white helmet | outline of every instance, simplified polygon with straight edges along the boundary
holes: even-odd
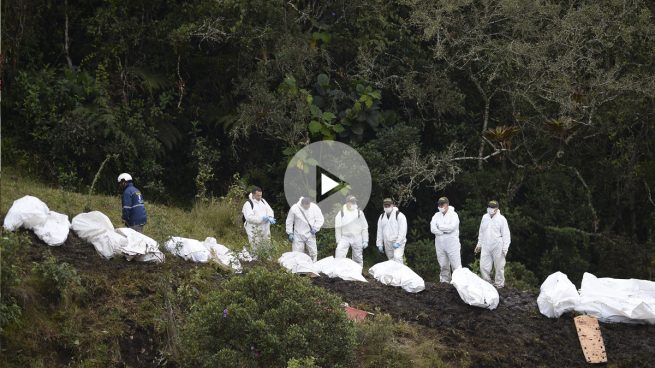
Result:
[[[132,178],[130,174],[126,173],[122,173],[118,176],[118,178],[117,180],[119,184],[122,181],[132,181]]]

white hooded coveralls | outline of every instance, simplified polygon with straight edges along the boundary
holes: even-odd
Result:
[[[478,244],[481,249],[480,267],[482,278],[491,284],[490,272],[491,274],[492,265],[495,269],[495,281],[493,284],[497,287],[504,287],[505,279],[504,275],[505,257],[508,251],[511,240],[510,232],[506,218],[502,215],[498,209],[492,218],[487,212],[482,218],[479,230]]]
[[[265,241],[270,241],[270,223],[262,219],[265,216],[275,217],[272,209],[264,199],[258,200],[254,199],[252,193],[248,195],[250,200],[245,202],[242,208],[242,213],[245,219],[244,225],[252,251],[256,251],[260,244]]]
[[[335,253],[335,258],[345,258],[348,252],[349,248],[352,248],[352,260],[363,266],[363,242],[368,242],[369,238],[368,231],[368,224],[362,210],[348,210],[345,204],[335,217],[335,235],[337,243],[337,247]]]
[[[393,207],[392,211],[388,214],[384,213],[379,217],[377,225],[377,230],[376,245],[378,248],[383,247],[385,253],[389,260],[393,260],[402,264],[404,263],[403,261],[404,249],[406,244],[407,222],[405,215],[399,211],[397,207]],[[393,247],[393,243],[399,243],[401,247],[394,249]]]
[[[324,217],[319,206],[314,203],[310,203],[310,207],[306,210],[302,208],[302,198],[290,208],[286,221],[286,234],[293,234],[294,238],[292,242],[292,251],[307,253],[315,263],[317,260],[317,249],[316,236],[310,231],[318,232],[324,224]],[[306,247],[307,252],[304,251]]]
[[[448,211],[444,214],[439,211],[433,216],[430,225],[431,231],[435,236],[435,245],[438,262],[440,266],[440,281],[448,283],[451,281],[451,267],[453,271],[461,267],[461,247],[459,239],[459,218],[453,206],[448,206]]]

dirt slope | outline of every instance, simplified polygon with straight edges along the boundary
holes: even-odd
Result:
[[[491,311],[466,305],[461,300],[454,287],[446,284],[428,284],[423,292],[416,294],[407,293],[399,288],[385,286],[370,278],[368,283],[350,282],[322,277],[314,279],[314,284],[331,290],[341,295],[350,305],[374,312],[376,308],[397,318],[425,326],[435,333],[430,338],[437,338],[440,343],[453,349],[469,355],[473,367],[587,367],[580,347],[571,314],[558,319],[548,319],[539,313],[536,303],[537,295],[527,292],[509,289],[500,290],[501,299],[498,309]],[[610,363],[614,366],[627,367],[652,367],[655,350],[655,326],[636,326],[621,324],[600,324]]]

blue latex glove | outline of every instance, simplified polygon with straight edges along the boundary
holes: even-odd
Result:
[[[363,241],[363,249],[366,249],[368,246],[368,241]]]
[[[274,218],[269,216],[268,218],[268,222],[271,224],[276,224],[276,222]]]
[[[288,233],[288,240],[292,242],[294,241],[294,234],[290,233],[289,235]]]
[[[263,216],[262,219],[263,222],[268,222],[268,216]]]
[[[317,231],[316,231],[312,228],[311,227],[310,232],[312,235],[316,235]]]
[[[400,248],[401,244],[399,243],[394,243],[393,246],[394,249],[396,249]]]
[[[377,247],[377,248],[379,252],[379,253],[384,254],[384,250],[382,245],[378,246]]]

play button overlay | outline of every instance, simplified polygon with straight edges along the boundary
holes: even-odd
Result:
[[[334,141],[321,141],[307,145],[296,153],[289,162],[285,173],[284,182],[285,197],[290,206],[298,202],[300,197],[308,197],[320,207],[325,218],[324,228],[334,228],[335,217],[344,204],[347,196],[354,195],[357,199],[358,207],[363,210],[369,200],[371,192],[371,178],[369,169],[363,157],[353,148],[343,143]]]
[[[320,195],[318,201],[323,199],[337,191],[343,189],[348,184],[336,176],[328,172],[320,167],[317,167],[317,172],[320,177]]]

